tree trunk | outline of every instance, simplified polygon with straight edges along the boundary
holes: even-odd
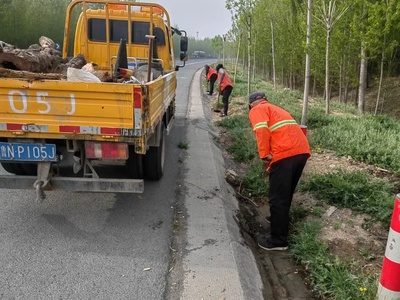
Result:
[[[365,92],[366,88],[367,68],[367,64],[365,47],[365,43],[363,42],[362,42],[361,47],[361,51],[360,72],[359,83],[358,104],[358,108],[359,112],[364,113],[365,111]]]
[[[237,69],[239,61],[240,48],[241,40],[241,32],[239,35],[238,45],[236,59],[235,65],[234,78],[234,84],[236,83]]]
[[[251,27],[252,29],[251,22],[251,16],[249,16],[249,23],[248,40],[248,72],[247,77],[248,81],[247,86],[247,96],[251,95],[250,94],[251,88]]]
[[[314,98],[316,94],[316,76],[314,76],[313,79],[313,93],[312,94]]]
[[[301,121],[301,125],[307,125],[308,103],[309,92],[310,80],[310,52],[311,38],[312,4],[312,0],[308,0],[308,5],[307,24],[307,28],[306,49],[307,49],[306,56],[305,77],[304,91],[303,100],[302,116]]]
[[[377,113],[378,108],[380,99],[382,84],[383,80],[384,64],[385,57],[386,33],[384,36],[384,40],[382,50],[381,62],[380,67],[380,75],[378,91],[377,96],[375,108],[374,114],[376,115]]]
[[[276,91],[276,73],[275,56],[275,52],[274,35],[274,31],[273,20],[274,19],[270,18],[271,30],[271,38],[272,56],[272,67],[273,85],[273,90]]]
[[[339,91],[338,96],[339,102],[342,102],[342,89],[343,73],[343,56],[341,56],[339,66],[339,85],[338,89]]]
[[[294,78],[293,71],[293,58],[292,53],[290,57],[290,61],[289,78],[289,86],[290,90],[294,90],[294,86],[293,84],[294,80],[293,76]]]
[[[252,78],[254,82],[255,79],[256,63],[256,49],[257,39],[257,35],[255,32],[254,41],[254,46],[253,57],[253,61]]]
[[[326,55],[325,74],[325,88],[326,110],[326,114],[329,114],[330,96],[329,77],[329,58],[330,36],[331,32],[330,29],[327,29],[326,46]]]
[[[384,60],[384,51],[382,51],[382,55],[380,67],[380,76],[378,89],[376,102],[374,114],[376,115],[377,114],[380,98],[382,85],[383,79]]]

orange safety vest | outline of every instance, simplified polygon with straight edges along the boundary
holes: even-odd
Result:
[[[215,74],[217,75],[216,69],[215,71],[213,68],[209,67],[208,73],[206,74],[208,82],[209,80],[210,82],[211,76],[211,75]]]
[[[223,91],[227,86],[231,86],[233,87],[231,80],[226,70],[221,68],[218,73],[218,82],[220,87],[220,91]],[[223,70],[224,74],[224,77],[221,83],[221,75],[220,70]]]
[[[272,160],[270,165],[279,160],[301,154],[306,154],[311,155],[310,148],[306,137],[300,127],[289,113],[280,107],[273,105],[266,101],[264,101],[252,108],[249,113],[249,118],[253,128],[257,141],[259,157],[261,158],[265,158],[272,154]]]

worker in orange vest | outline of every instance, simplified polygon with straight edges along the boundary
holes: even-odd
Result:
[[[266,238],[260,238],[258,242],[259,247],[266,250],[288,250],[289,213],[295,189],[301,176],[306,163],[311,154],[309,144],[305,135],[290,113],[279,107],[269,103],[264,92],[257,92],[250,95],[249,100],[249,117],[257,142],[259,156],[264,163],[265,167],[269,173],[269,196],[270,215],[267,219],[271,226],[270,236]]]
[[[218,76],[216,70],[215,70],[211,67],[209,65],[205,65],[205,73],[207,81],[209,84],[209,91],[208,89],[209,95],[212,95],[214,90],[214,85],[216,81]]]
[[[223,112],[221,112],[220,116],[223,117],[227,116],[228,113],[229,99],[233,89],[233,85],[229,76],[227,72],[224,68],[222,64],[218,64],[216,67],[216,71],[218,72],[219,94],[220,95],[222,95],[223,108]]]

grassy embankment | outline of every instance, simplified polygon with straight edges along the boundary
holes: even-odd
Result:
[[[400,138],[400,122],[392,118],[383,116],[361,115],[352,107],[335,102],[331,102],[331,115],[325,115],[325,102],[321,99],[310,99],[307,124],[308,128],[308,136],[312,152],[334,151],[338,155],[343,156],[388,170],[395,173],[400,173],[400,147],[398,147]],[[314,290],[326,299],[375,299],[379,276],[364,273],[361,266],[356,262],[349,264],[330,254],[329,245],[320,241],[318,237],[323,225],[318,219],[311,221],[295,216],[312,214],[312,211],[297,213],[295,206],[292,210],[296,230],[291,238],[292,244],[290,251],[298,262],[305,266]],[[356,213],[365,213],[369,215],[369,222],[381,222],[384,227],[389,229],[395,194],[394,184],[386,180],[373,178],[365,171],[349,172],[338,169],[322,175],[318,174],[307,176],[307,180],[299,185],[298,191],[308,191],[321,202],[341,208],[350,208]],[[253,197],[267,194],[268,190],[268,183],[257,155],[256,144],[247,115],[248,111],[246,103],[247,83],[237,78],[229,110],[241,107],[242,113],[232,115],[217,122],[218,126],[225,127],[231,139],[231,143],[228,150],[238,162],[242,162],[251,167],[242,179],[242,184]],[[302,92],[282,90],[274,91],[269,83],[256,79],[253,83],[253,91],[265,91],[270,102],[289,111],[300,124],[302,109]]]

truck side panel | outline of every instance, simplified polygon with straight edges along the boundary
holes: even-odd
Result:
[[[172,72],[145,84],[148,95],[141,95],[143,89],[139,85],[106,83],[97,83],[58,81],[29,81],[21,79],[2,79],[2,84],[0,88],[0,128],[3,137],[11,137],[22,136],[26,138],[51,138],[64,139],[65,135],[78,134],[95,135],[90,139],[103,139],[98,135],[121,135],[121,129],[136,130],[134,135],[148,135],[153,132],[155,127],[160,121],[175,97],[176,89],[176,73]],[[139,102],[135,108],[134,89],[139,90]]]
[[[158,80],[149,83],[150,114],[149,112],[150,117],[149,121],[150,123],[150,127],[153,128],[158,124],[160,118],[162,118],[164,113],[167,109],[171,102],[174,101],[176,92],[176,74],[177,73],[173,72],[164,76]]]
[[[88,83],[60,81],[33,81],[9,79],[2,79],[0,90],[0,130],[7,130],[7,124],[20,124],[36,126],[35,134],[27,133],[27,137],[44,137],[60,135],[63,126],[68,126],[72,128],[76,126],[92,128],[134,128],[134,115],[133,111],[134,101],[134,86],[130,85],[107,83]],[[15,137],[9,130],[8,137]],[[18,125],[13,127],[18,130]]]

